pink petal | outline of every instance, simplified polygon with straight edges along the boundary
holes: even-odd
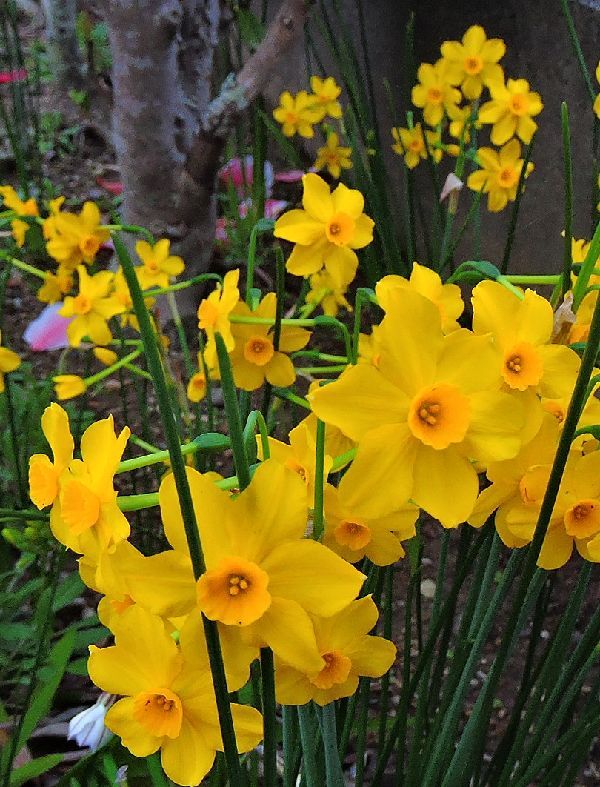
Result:
[[[122,182],[118,181],[112,181],[105,179],[101,177],[96,177],[96,184],[103,188],[110,193],[115,196],[120,196],[123,192],[123,186]]]
[[[274,219],[289,205],[289,201],[282,200],[268,199],[265,203],[265,218]]]
[[[37,318],[28,325],[22,337],[34,351],[47,351],[63,349],[69,346],[66,330],[73,318],[66,318],[57,313],[64,305],[60,302],[46,306]]]
[[[0,72],[0,84],[5,84],[12,83],[25,80],[28,76],[28,73],[26,69],[17,69],[19,70],[5,71]]]
[[[276,173],[274,177],[276,182],[292,183],[301,181],[304,174],[307,174],[302,170],[297,169],[295,170],[289,170]]]

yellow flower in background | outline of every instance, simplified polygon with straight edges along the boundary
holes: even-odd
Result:
[[[0,196],[2,197],[5,207],[15,212],[18,216],[39,217],[39,210],[35,199],[31,198],[23,201],[12,186],[0,186]],[[26,233],[29,228],[29,223],[16,217],[11,223],[13,236],[18,247],[23,248]]]
[[[465,144],[469,142],[471,137],[470,132],[470,128],[481,129],[481,121],[476,117],[473,123],[469,122],[473,113],[472,105],[467,105],[463,107],[457,107],[451,106],[449,109],[449,116],[450,122],[448,126],[448,131],[451,136],[458,140],[464,137]],[[448,151],[454,155],[458,155],[459,146],[447,145]]]
[[[117,493],[114,488],[113,479],[130,434],[129,428],[125,427],[117,437],[112,415],[92,424],[83,434],[81,440],[81,460],[72,460],[60,479],[59,506],[54,506],[51,512],[50,526],[56,539],[75,552],[81,554],[91,553],[95,554],[114,547],[120,541],[128,537],[130,530],[128,521],[117,505]]]
[[[523,546],[527,541],[515,537],[507,527],[506,518],[509,511],[517,504],[523,504],[538,510],[545,493],[550,469],[554,459],[560,433],[560,426],[557,419],[546,413],[543,417],[540,428],[532,440],[526,443],[513,459],[489,463],[486,469],[486,475],[491,484],[479,494],[474,510],[468,520],[469,524],[477,528],[482,527],[495,510],[495,525],[499,535],[505,545],[511,548]]]
[[[323,117],[323,110],[316,105],[315,98],[303,90],[293,97],[289,91],[285,91],[281,94],[279,106],[273,110],[273,118],[282,125],[282,133],[287,137],[291,137],[297,134],[305,138],[312,138],[314,134],[313,125],[319,122]]]
[[[187,388],[187,396],[189,400],[195,403],[202,401],[206,395],[207,389],[207,380],[203,356],[201,351],[198,354],[198,371],[189,380]]]
[[[498,151],[485,147],[479,148],[477,152],[477,158],[481,168],[470,174],[467,183],[470,189],[488,194],[488,209],[492,212],[498,212],[504,209],[509,201],[514,201],[521,172],[524,162],[521,158],[521,148],[518,140],[512,139]],[[525,177],[529,176],[535,165],[529,161]]]
[[[21,359],[15,352],[4,347],[0,346],[0,393],[3,393],[5,389],[5,384],[4,375],[17,369],[21,363]],[[0,343],[1,341],[1,331],[0,333]]]
[[[123,612],[115,631],[115,645],[107,648],[90,647],[88,670],[92,681],[103,690],[124,697],[109,709],[105,721],[106,726],[121,738],[123,744],[134,756],[147,757],[160,749],[162,767],[169,778],[179,785],[194,785],[200,783],[213,765],[216,751],[223,751],[217,708],[205,641],[199,625],[192,621],[181,630],[178,646],[167,631],[162,620],[136,606]],[[231,707],[238,750],[243,753],[255,748],[262,738],[262,717],[256,709],[232,703]]]
[[[55,388],[56,397],[60,401],[71,399],[81,395],[87,390],[87,385],[84,379],[77,375],[70,374],[56,375],[52,378]]]
[[[598,118],[600,118],[600,92],[596,97],[594,102],[593,109]],[[596,69],[595,75],[598,82],[600,85],[600,62],[599,62]]]
[[[421,123],[416,123],[412,129],[397,127],[392,128],[391,132],[395,142],[392,146],[393,151],[403,157],[408,169],[414,169],[422,160],[427,159],[428,155],[438,164],[442,157],[442,151],[439,146],[440,136],[438,132],[426,130],[424,139]]]
[[[324,267],[338,287],[342,288],[348,285],[355,276],[358,260],[355,250],[365,247],[372,241],[374,221],[363,213],[364,199],[360,191],[349,189],[340,183],[332,193],[326,182],[316,174],[310,173],[303,177],[303,210],[297,209],[286,212],[275,223],[274,236],[296,244],[286,264],[287,270],[294,275],[307,277],[318,272]]]
[[[273,460],[267,460],[258,467],[249,486],[234,499],[215,485],[212,477],[187,469],[207,570],[196,583],[197,605],[207,617],[241,632],[245,641],[258,647],[269,646],[280,658],[299,669],[317,672],[325,666],[316,645],[310,614],[328,617],[342,611],[357,595],[366,577],[318,542],[303,538],[307,522],[306,492],[304,485],[297,475]],[[162,481],[159,497],[165,531],[168,541],[187,555],[187,544],[173,476],[168,474]]]
[[[230,355],[235,386],[251,392],[263,385],[265,380],[276,387],[288,387],[296,381],[296,372],[292,361],[287,354],[301,349],[306,346],[310,338],[310,333],[302,328],[286,326],[281,327],[278,351],[274,345],[274,325],[235,323],[230,326],[235,345]],[[253,312],[246,303],[240,301],[231,312],[231,316],[252,318],[275,319],[277,297],[274,293],[268,293]]]
[[[444,41],[441,47],[441,53],[446,65],[448,78],[452,84],[460,85],[462,92],[467,99],[472,100],[479,98],[484,87],[503,80],[503,72],[498,63],[505,53],[506,48],[503,39],[488,39],[484,29],[478,25],[473,25],[466,31],[461,42],[455,41]]]
[[[46,246],[49,255],[55,259],[58,263],[73,269],[82,263],[90,264],[94,260],[101,245],[109,239],[110,231],[100,226],[101,216],[98,206],[92,202],[85,202],[79,214],[64,211],[58,212],[52,217],[51,236],[48,240]]]
[[[56,234],[55,217],[59,215],[65,200],[65,196],[59,196],[59,197],[49,201],[48,206],[49,215],[43,222],[43,236],[45,240],[50,240]]]
[[[401,542],[412,538],[416,535],[415,525],[419,512],[418,507],[410,503],[384,517],[374,518],[365,518],[355,514],[355,498],[354,491],[344,476],[338,489],[328,484],[325,487],[324,502],[325,528],[323,543],[346,560],[354,564],[366,556],[373,564],[381,566],[390,565],[406,555]]]
[[[74,443],[70,428],[68,415],[62,407],[55,403],[51,403],[44,411],[41,420],[41,427],[52,452],[53,462],[44,454],[33,454],[29,461],[29,477],[30,497],[35,506],[40,510],[56,502],[59,491],[59,480],[62,474],[73,459]]]
[[[341,106],[338,100],[341,93],[341,88],[332,76],[323,79],[317,76],[312,76],[310,82],[312,93],[309,97],[313,102],[315,107],[320,113],[319,121],[328,116],[335,119],[341,118],[342,114]]]
[[[525,144],[529,144],[537,128],[537,124],[532,118],[538,115],[544,108],[539,94],[530,90],[529,83],[524,79],[508,79],[507,83],[500,82],[490,85],[491,100],[483,104],[479,111],[479,121],[484,124],[493,124],[491,132],[491,142],[495,145],[501,146],[515,135]]]
[[[442,329],[444,333],[449,333],[460,328],[458,321],[463,312],[464,308],[460,287],[453,284],[443,284],[439,274],[415,261],[409,279],[396,275],[388,275],[379,280],[376,286],[376,294],[379,304],[384,311],[394,307],[396,299],[393,294],[395,290],[410,289],[425,297],[437,306],[442,322]]]
[[[448,112],[450,107],[458,105],[461,100],[460,91],[453,87],[449,79],[444,60],[439,60],[434,64],[422,63],[417,71],[418,84],[412,88],[412,101],[415,106],[423,109],[423,116],[426,123],[431,126],[437,126]]]
[[[184,269],[184,263],[181,257],[170,255],[170,239],[161,239],[152,246],[146,241],[142,240],[136,243],[135,250],[143,265],[138,267],[136,271],[140,286],[145,290],[154,287],[164,288],[170,284],[170,278],[179,275]]]
[[[323,270],[311,275],[309,280],[310,284],[310,289],[307,293],[305,299],[306,303],[320,305],[325,315],[334,317],[338,314],[340,307],[352,312],[352,307],[345,297],[347,290],[347,286],[339,286],[325,268]]]
[[[335,459],[348,452],[355,447],[355,443],[345,435],[336,427],[330,424],[325,424],[325,455]],[[307,440],[316,446],[316,439],[317,419],[314,413],[309,413],[297,426],[302,426],[307,430],[308,434]],[[320,388],[320,382],[316,380],[309,385],[309,393]],[[346,464],[349,464],[350,460],[349,458]],[[330,468],[327,468],[328,475]]]
[[[593,562],[600,562],[600,451],[581,456],[573,455],[567,463],[546,535],[538,559],[538,566],[546,570],[553,570],[561,567],[570,559],[574,546],[584,559]],[[538,519],[541,502],[541,496],[534,505],[519,501],[507,511],[505,519],[508,533],[526,544],[532,540]]]
[[[385,316],[377,331],[378,366],[363,363],[346,368],[338,380],[309,394],[313,412],[323,421],[333,424],[358,443],[357,454],[344,479],[356,496],[356,514],[366,518],[380,518],[398,510],[410,499],[447,527],[457,526],[471,514],[479,489],[477,473],[472,460],[482,463],[511,458],[520,450],[523,415],[519,402],[499,391],[500,379],[495,350],[489,337],[475,335],[464,329],[443,335],[439,310],[432,302],[410,289],[398,289],[389,294],[390,302]]]
[[[287,705],[303,705],[311,700],[322,706],[341,698],[351,696],[358,688],[359,677],[380,677],[389,670],[395,660],[396,648],[393,643],[380,637],[368,635],[377,622],[378,610],[370,595],[352,603],[342,611],[327,619],[313,618],[316,640],[325,664],[319,672],[307,673],[293,668],[277,659],[275,663],[275,684],[277,702]]]
[[[351,156],[351,148],[340,146],[338,134],[332,131],[327,137],[326,144],[317,150],[317,156],[314,167],[318,171],[326,169],[333,178],[339,179],[342,169],[349,169],[352,167]]]
[[[226,273],[222,284],[217,284],[214,291],[200,303],[197,315],[199,319],[198,326],[205,331],[208,340],[204,351],[204,360],[209,369],[214,369],[218,366],[216,350],[215,333],[220,333],[229,352],[234,348],[234,340],[229,319],[229,315],[239,301],[239,268]]]
[[[314,497],[314,483],[316,475],[316,429],[310,428],[314,425],[305,419],[290,431],[288,436],[289,444],[268,436],[270,459],[280,464],[297,474],[305,485],[308,506],[312,508]],[[333,459],[326,450],[324,461],[324,479],[326,480],[331,470]],[[261,462],[264,458],[260,436],[257,436],[258,455]]]
[[[94,344],[106,345],[113,339],[107,320],[123,312],[123,306],[113,293],[113,286],[114,274],[109,271],[102,271],[91,276],[87,272],[86,267],[81,264],[78,268],[79,282],[79,293],[75,296],[66,296],[63,306],[58,313],[65,317],[70,317],[74,318],[67,328],[67,336],[71,345],[77,348],[86,335]]]
[[[72,270],[59,264],[56,273],[49,272],[45,272],[44,284],[40,288],[37,293],[37,297],[41,302],[51,304],[60,301],[64,295],[71,291],[73,287],[73,274]]]
[[[103,347],[96,347],[93,349],[93,353],[97,360],[105,366],[111,366],[118,361],[118,356],[116,352],[107,348]]]

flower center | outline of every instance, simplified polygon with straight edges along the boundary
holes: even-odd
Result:
[[[586,538],[600,532],[600,501],[593,499],[581,500],[564,514],[564,523],[566,532],[570,535],[576,538]]]
[[[504,380],[511,388],[523,391],[531,386],[539,383],[543,373],[543,365],[540,357],[534,346],[527,342],[520,342],[509,350],[505,356],[502,372]]]
[[[470,420],[470,407],[468,399],[454,386],[447,384],[439,384],[421,392],[411,403],[408,421],[409,426],[414,436],[425,444],[439,450],[447,447],[452,443],[459,443],[464,439]]]
[[[334,215],[330,220],[326,226],[326,236],[329,241],[339,246],[346,246],[352,239],[355,229],[355,222],[348,214],[340,212]]]
[[[467,74],[471,75],[476,75],[480,73],[483,68],[483,61],[481,57],[476,55],[471,55],[466,57],[464,63],[464,68]]]
[[[251,363],[259,366],[263,366],[269,363],[273,357],[274,353],[274,347],[272,341],[265,336],[255,335],[250,338],[244,345],[244,358]]]
[[[345,682],[349,676],[352,664],[351,660],[338,650],[334,650],[321,654],[326,664],[319,673],[310,679],[313,684],[321,689],[329,689],[336,684],[340,684]]]
[[[152,259],[145,263],[145,266],[148,271],[152,273],[156,273],[160,271],[160,267],[156,260]]]
[[[419,153],[424,149],[424,145],[423,141],[415,137],[409,144],[409,149],[414,152]]]
[[[77,314],[84,315],[90,312],[92,306],[92,302],[90,298],[85,295],[80,293],[74,298],[73,305],[74,310]]]
[[[566,414],[565,410],[562,404],[558,401],[546,400],[542,404],[544,410],[554,416],[558,423],[562,424],[565,418]]]
[[[238,557],[230,557],[222,560],[216,568],[205,572],[197,582],[197,600],[202,611],[210,620],[217,620],[227,625],[249,625],[259,619],[269,607],[271,603],[271,596],[267,590],[269,576],[257,564]]]
[[[97,495],[82,482],[74,478],[65,482],[60,493],[60,516],[74,534],[79,535],[96,524],[100,515],[100,501]]]
[[[308,485],[310,480],[310,474],[307,468],[295,460],[294,459],[290,459],[285,462],[285,466],[292,470],[294,472],[301,478],[304,483]]]
[[[287,124],[294,125],[297,123],[298,117],[297,113],[290,111],[288,111],[285,116],[286,122]]]
[[[79,247],[84,258],[93,258],[96,254],[100,246],[100,243],[98,239],[95,235],[85,235],[79,242]]]
[[[527,113],[529,103],[526,95],[522,94],[515,94],[510,97],[509,103],[509,107],[511,112],[517,116],[521,116]]]
[[[343,521],[334,529],[334,535],[337,542],[342,546],[346,546],[355,551],[362,549],[370,543],[371,539],[371,531],[369,527],[362,523],[351,521]]]
[[[528,469],[519,482],[519,490],[522,501],[526,504],[537,504],[543,499],[547,486],[549,475],[549,467],[541,465],[536,465]]]
[[[518,173],[514,167],[506,166],[501,169],[498,174],[498,181],[500,185],[504,188],[510,188],[516,184],[518,180]]]
[[[441,103],[443,94],[441,89],[437,87],[430,87],[427,94],[429,103],[437,104]]]
[[[183,716],[182,704],[180,698],[173,692],[165,688],[159,688],[152,692],[142,692],[134,697],[133,708],[133,716],[148,732],[157,737],[163,737],[176,738],[180,733]]]

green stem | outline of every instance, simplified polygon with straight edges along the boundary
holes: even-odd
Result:
[[[15,267],[45,281],[47,273],[27,263],[0,251],[0,257]]]
[[[573,177],[569,120],[568,108],[566,102],[561,103],[561,116],[564,174],[564,244],[561,294],[562,298],[571,287],[572,245],[573,199]]]
[[[335,713],[335,703],[332,702],[322,707],[319,715],[322,735],[324,745],[326,780],[327,787],[344,787],[345,783],[340,761],[340,757],[337,745],[336,716]],[[358,780],[356,783],[358,787]]]
[[[510,221],[508,231],[503,257],[500,268],[503,275],[507,273],[518,220],[519,212],[527,174],[528,165],[530,160],[535,138],[535,136],[527,146],[519,177],[515,199],[512,204]]]
[[[586,63],[581,47],[572,16],[568,7],[567,0],[560,0],[562,11],[566,21],[570,38],[584,81],[591,102],[593,105],[596,97],[596,91],[594,87],[593,81]]]
[[[224,402],[224,406],[228,424],[235,467],[241,490],[245,488],[250,484],[250,474],[243,436],[243,431],[238,401],[229,357],[225,343],[221,335],[216,333],[215,338]]]
[[[351,364],[356,364],[358,358],[362,310],[363,304],[371,302],[376,302],[375,296],[372,290],[365,288],[359,288],[356,293],[355,304],[355,310],[352,339],[352,354],[348,359]]]
[[[202,450],[209,451],[223,451],[230,447],[230,442],[229,438],[219,433],[207,433],[200,436],[191,442],[178,446],[183,456]],[[156,464],[168,461],[170,455],[168,450],[158,450],[153,451],[151,454],[122,461],[117,468],[116,473],[121,473]]]
[[[324,482],[325,484],[324,471],[325,441],[325,424],[322,420],[317,420],[316,435],[316,454],[314,496],[313,525],[313,538],[319,540],[322,536],[324,524]]]
[[[15,417],[15,412],[12,397],[12,386],[11,375],[7,373],[5,377],[6,381],[5,388],[6,406],[10,430],[15,472],[21,505],[23,508],[29,501],[25,481],[21,467],[20,454],[20,449],[21,441],[19,440],[17,427]]]
[[[573,310],[577,311],[586,293],[591,275],[595,272],[595,265],[600,256],[600,223],[598,221],[589,249],[578,273],[576,281],[573,288]]]
[[[303,773],[307,787],[324,787],[320,783],[316,763],[315,755],[317,747],[317,741],[315,733],[315,727],[313,721],[311,704],[309,703],[297,707],[302,748],[303,762]]]
[[[264,726],[264,787],[276,787],[277,783],[277,731],[273,651],[267,647],[260,650],[262,698],[262,707]]]
[[[131,295],[134,309],[138,320],[149,369],[152,376],[178,496],[180,508],[195,579],[199,578],[206,570],[191,493],[173,411],[159,351],[157,338],[148,313],[134,267],[126,247],[118,233],[113,233],[113,240]],[[242,783],[242,778],[222,656],[217,625],[203,616],[203,622],[225,755],[229,776],[236,785]]]
[[[165,294],[178,292],[200,283],[211,280],[214,281],[222,282],[222,277],[217,274],[211,273],[201,274],[181,282],[175,283],[162,288],[155,287],[144,291],[144,297],[153,297]]]

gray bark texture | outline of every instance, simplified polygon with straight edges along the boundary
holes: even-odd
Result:
[[[156,235],[171,238],[174,250],[184,258],[191,274],[207,269],[211,257],[216,219],[215,180],[225,142],[237,117],[261,91],[275,65],[302,30],[307,11],[305,0],[284,0],[262,43],[237,76],[230,75],[215,99],[211,100],[214,51],[217,45],[221,13],[219,0],[109,0],[106,11],[113,62],[113,120],[116,151],[124,188],[123,212],[125,221],[147,227]]]
[[[81,87],[84,73],[83,62],[76,35],[77,7],[77,0],[42,0],[46,23],[46,34],[52,74],[58,87],[66,93],[69,89]]]

